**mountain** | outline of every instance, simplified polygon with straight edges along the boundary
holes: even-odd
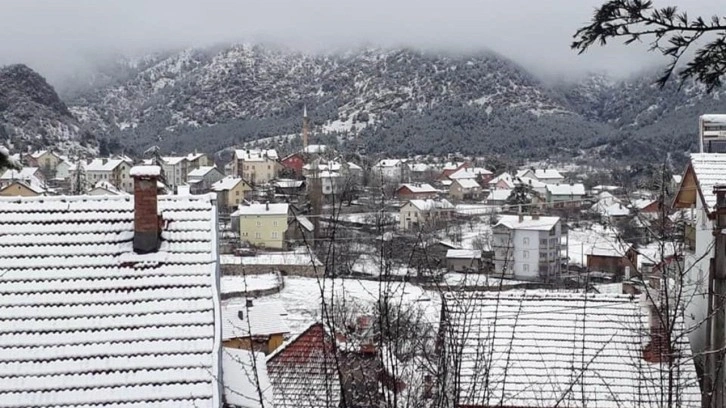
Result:
[[[92,134],[84,130],[65,104],[41,75],[24,65],[10,65],[0,69],[0,144],[10,144],[18,148],[55,146],[59,151],[68,152],[94,148],[96,141]]]
[[[187,50],[118,61],[120,67],[104,71],[121,73],[114,81],[103,75],[103,83],[68,96],[70,110],[81,122],[107,141],[140,151],[154,144],[169,152],[201,149],[211,152],[248,141],[300,132],[302,105],[307,105],[319,139],[374,153],[402,155],[424,153],[502,154],[527,159],[557,158],[655,160],[666,152],[681,156],[695,145],[696,117],[702,113],[723,111],[725,107],[719,93],[709,94],[695,84],[661,89],[651,85],[656,74],[647,73],[625,80],[614,80],[602,75],[591,75],[576,83],[546,84],[518,65],[494,53],[459,55],[408,49],[363,49],[335,54],[307,54],[268,46],[243,44],[226,47]],[[286,139],[290,143],[300,143],[295,137]]]

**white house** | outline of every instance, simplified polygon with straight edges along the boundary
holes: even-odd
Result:
[[[501,189],[510,190],[515,187],[514,178],[509,173],[505,172],[497,176],[492,179],[488,182],[488,186],[490,190],[494,190]]]
[[[493,229],[493,243],[495,272],[496,276],[503,276],[521,280],[547,280],[558,275],[560,271],[561,229],[560,217],[521,215],[503,215]]]
[[[584,185],[579,183],[577,184],[546,184],[547,202],[554,205],[556,207],[575,207],[582,204],[582,200],[586,198],[586,193]]]
[[[201,166],[188,172],[187,179],[187,183],[190,185],[192,193],[198,193],[208,191],[214,183],[223,179],[226,176],[214,166]]]
[[[401,208],[400,213],[399,225],[402,230],[408,230],[432,226],[450,219],[453,215],[455,207],[449,201],[444,199],[438,200],[429,199],[425,200],[421,200],[415,199],[408,202]]]
[[[92,160],[85,165],[86,176],[89,183],[93,185],[100,181],[107,181],[117,188],[130,193],[133,192],[133,181],[129,171],[132,167],[132,163],[123,159],[115,158],[98,158]]]
[[[380,180],[401,183],[407,180],[410,172],[409,168],[406,162],[400,159],[382,159],[372,167],[373,177]]]
[[[709,290],[708,282],[710,261],[714,254],[713,222],[709,217],[715,211],[716,197],[713,191],[714,186],[721,184],[726,184],[726,154],[712,153],[694,153],[686,170],[674,201],[674,207],[683,209],[690,212],[686,226],[685,235],[687,240],[691,241],[695,240],[694,250],[687,247],[684,256],[684,269],[686,273],[686,278],[683,284],[689,302],[685,305],[686,311],[686,323],[695,329],[690,335],[691,344],[695,353],[701,353],[706,348],[706,324],[702,324],[707,315],[708,309],[707,294]]]

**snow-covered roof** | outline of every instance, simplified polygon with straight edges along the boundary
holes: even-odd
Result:
[[[239,216],[254,215],[287,215],[289,210],[289,204],[285,203],[254,203],[244,206],[240,206],[237,211]]]
[[[132,196],[66,196],[0,199],[0,317],[5,323],[0,326],[0,393],[3,406],[81,406],[85,407],[149,405],[172,407],[221,406],[217,380],[221,335],[214,327],[220,327],[217,279],[216,228],[217,222],[210,195],[183,196],[163,196],[159,198],[159,210],[165,220],[160,250],[155,253],[140,255],[132,250],[134,204]]]
[[[700,120],[701,119],[708,122],[715,123],[726,124],[726,114],[705,114],[700,116]]]
[[[161,174],[161,169],[159,166],[151,165],[139,165],[131,168],[129,174],[133,177],[159,177]]]
[[[564,177],[558,170],[554,169],[535,169],[535,176],[539,181],[547,180],[564,179]]]
[[[94,186],[94,190],[96,189],[100,189],[104,190],[110,194],[115,195],[123,195],[128,194],[118,189],[114,186],[114,185],[109,182],[105,180],[99,180]],[[95,195],[96,194],[92,194],[88,193],[91,195]]]
[[[188,159],[187,158],[186,156],[164,156],[166,157],[162,157],[163,162],[168,165],[174,166]]]
[[[195,169],[188,173],[188,178],[202,178],[206,175],[212,171],[216,170],[217,169],[213,166],[199,166],[201,167]]]
[[[501,181],[507,184],[510,188],[514,188],[513,178],[510,173],[505,172],[495,177],[491,180],[490,180],[488,184],[493,186],[497,184]]]
[[[496,190],[491,190],[487,198],[488,201],[503,201],[507,199],[512,193],[513,190],[509,189],[498,189]]]
[[[304,181],[303,180],[285,179],[281,179],[274,181],[274,185],[279,188],[299,188],[303,185]]]
[[[421,211],[428,211],[450,209],[456,208],[446,199],[434,200],[432,199],[422,200],[415,199],[408,202]]]
[[[235,338],[241,338],[253,336],[267,336],[275,334],[285,334],[290,333],[290,329],[282,318],[288,314],[280,302],[269,301],[259,302],[253,301],[252,306],[247,306],[245,300],[239,301],[229,302],[222,305],[222,336],[223,340],[227,340]]]
[[[273,389],[268,374],[266,364],[266,357],[264,353],[232,348],[223,348],[222,357],[224,395],[226,406],[252,408],[273,407],[274,399]],[[260,390],[262,394],[262,401],[260,401]]]
[[[423,183],[419,184],[412,183],[410,184],[403,184],[397,189],[400,190],[403,188],[407,188],[413,193],[437,193],[438,191],[434,187],[427,183]]]
[[[225,264],[255,265],[258,266],[263,265],[276,266],[285,265],[294,266],[322,266],[322,263],[317,258],[313,252],[308,250],[295,250],[297,251],[277,252],[263,252],[253,256],[220,255],[220,263]]]
[[[450,351],[452,367],[456,367],[461,391],[454,406],[484,406],[533,407],[582,406],[582,400],[589,407],[661,407],[665,390],[662,384],[664,378],[673,378],[676,406],[700,407],[700,390],[687,336],[681,335],[683,324],[679,318],[675,330],[674,371],[668,364],[650,363],[643,358],[645,349],[651,341],[648,311],[637,298],[626,295],[603,295],[516,291],[512,292],[448,292],[444,294],[448,338],[443,343]]]
[[[374,167],[384,168],[387,167],[395,167],[400,166],[405,163],[400,159],[381,159]]]
[[[430,170],[430,166],[428,164],[422,163],[417,163],[410,165],[411,171],[415,173],[421,173],[426,172]]]
[[[228,176],[216,182],[212,185],[211,190],[219,192],[220,191],[227,191],[232,189],[236,187],[239,183],[243,181],[243,179],[239,177],[232,176]]]
[[[591,246],[585,245],[585,255],[590,256],[613,257],[624,257],[630,248],[629,246],[619,241],[610,242],[601,241]]]
[[[525,215],[521,216],[521,222],[519,215],[502,215],[499,221],[496,225],[497,226],[501,225],[511,229],[538,230],[548,231],[554,227],[559,222],[560,218],[555,216],[539,216]]]
[[[524,184],[536,189],[537,188],[547,188],[548,184],[545,183],[535,178],[525,177],[519,177],[518,176],[517,181]]]
[[[278,160],[278,152],[274,149],[236,149],[235,152],[235,158],[239,160],[255,162],[253,161]]]
[[[314,224],[306,217],[302,215],[299,215],[295,217],[297,221],[302,227],[311,232],[314,231]]]
[[[674,183],[679,184],[681,183],[682,179],[682,175],[676,174],[675,175],[674,173],[673,178]]]
[[[714,186],[721,184],[726,184],[726,154],[714,153],[691,153],[691,163],[699,184],[706,206],[710,209],[714,208],[716,201],[716,197],[713,191]]]
[[[310,154],[318,154],[326,152],[330,148],[326,145],[314,144],[310,144],[302,149],[302,152]]]
[[[474,180],[476,179],[468,178],[462,178],[458,179],[455,179],[454,182],[458,183],[462,188],[466,189],[470,189],[481,188],[481,186]]]
[[[644,209],[650,205],[658,202],[658,200],[650,199],[635,199],[632,204],[634,208],[640,210]]]
[[[480,259],[482,255],[481,251],[477,250],[465,249],[449,249],[446,254],[446,258],[457,259]]]
[[[484,168],[477,167],[479,168],[463,168],[458,170],[450,175],[449,174],[449,178],[453,180],[460,179],[474,179],[479,176],[486,175],[491,175],[492,172]]]
[[[204,153],[190,153],[184,158],[189,161],[193,161],[198,159],[205,155]]]
[[[122,159],[108,159],[98,158],[92,160],[85,165],[85,170],[88,172],[110,172],[123,163],[130,164]]]
[[[0,180],[25,180],[36,179],[38,178],[34,175],[40,170],[36,167],[24,167],[20,170],[10,169],[2,173]]]
[[[552,195],[557,196],[569,196],[580,197],[585,195],[585,188],[583,184],[578,183],[576,184],[548,184],[546,187],[547,191]]]

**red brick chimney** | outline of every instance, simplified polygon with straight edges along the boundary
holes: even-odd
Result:
[[[660,277],[651,277],[647,291],[640,296],[648,311],[649,315],[649,321],[650,341],[643,350],[643,359],[651,363],[669,362],[672,357],[672,351],[670,345],[670,336],[663,324],[663,319],[668,319],[667,315],[663,317],[660,308],[662,295],[661,290],[661,281]]]
[[[135,166],[130,170],[130,174],[134,181],[134,227],[133,248],[135,253],[142,254],[157,252],[160,246],[161,237],[161,219],[158,214],[157,191],[157,182],[160,176],[161,170],[159,166]]]

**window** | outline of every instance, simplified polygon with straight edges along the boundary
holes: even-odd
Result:
[[[545,246],[547,246],[548,242],[548,240],[546,239],[541,239],[540,241],[540,245]]]
[[[529,265],[527,264],[523,264],[522,267],[522,271],[524,272],[528,272],[529,270]]]
[[[255,234],[255,238],[257,239],[261,239],[261,234],[260,232],[256,232]]]
[[[279,237],[279,233],[275,231],[274,233],[273,231],[271,235],[272,239],[278,239]]]
[[[523,250],[523,258],[525,258],[525,259],[529,257],[529,252],[525,250],[524,252]]]
[[[269,165],[267,167],[269,171],[271,168],[271,166]]]
[[[238,189],[236,192],[235,190],[235,195],[238,196],[239,196],[239,192],[240,193]]]
[[[273,221],[273,227],[278,227],[278,221]]]
[[[524,237],[523,240],[523,245],[529,245],[529,239],[528,237]]]
[[[246,237],[248,236],[248,232],[242,232],[242,237]]]
[[[261,227],[261,221],[256,221],[256,225],[257,227]]]

